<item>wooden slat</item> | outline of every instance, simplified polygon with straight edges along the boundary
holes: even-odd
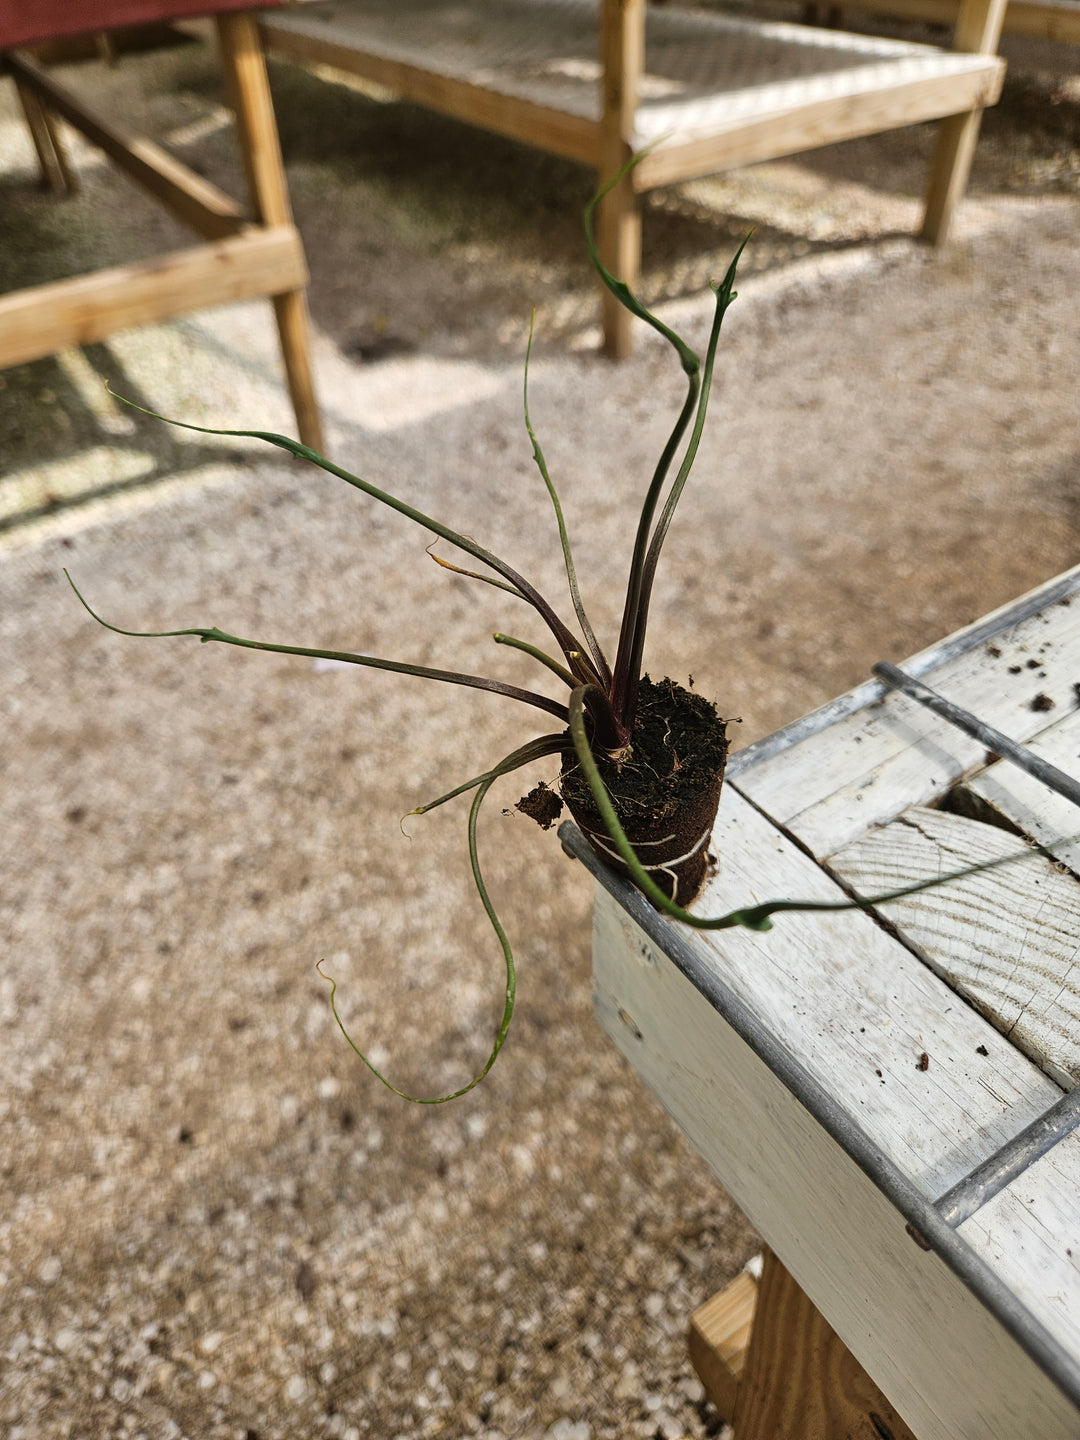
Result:
[[[79,97],[51,77],[25,54],[13,53],[6,59],[19,80],[47,100],[48,104],[110,156],[126,172],[197,233],[211,240],[235,235],[245,222],[241,210],[229,196],[188,168],[150,140],[91,112]]]
[[[735,1440],[860,1440],[918,1440],[773,1252],[766,1250],[753,1331],[740,1387],[735,1418]]]
[[[57,145],[54,129],[50,124],[36,92],[28,85],[16,78],[16,89],[38,159],[43,185],[55,195],[62,195],[69,189],[68,181]]]
[[[753,1328],[758,1289],[757,1278],[744,1271],[726,1287],[694,1311],[691,1317],[688,1336],[689,1356],[711,1403],[723,1420],[729,1421],[734,1418],[739,1387]]]
[[[369,53],[355,43],[336,38],[331,28],[297,16],[263,17],[259,25],[268,51],[303,64],[325,64],[377,83],[422,106],[596,168],[602,163],[602,131],[598,120],[564,112],[490,90],[387,57]]]
[[[813,1076],[830,1091],[839,1093],[882,1150],[933,1200],[1061,1096],[1059,1088],[973,1009],[959,1001],[948,985],[863,913],[853,912],[779,915],[768,935],[736,930],[695,933],[695,948],[712,958],[735,993],[770,1024],[780,1042],[801,1057]],[[841,889],[808,857],[738,795],[724,794],[711,846],[721,865],[694,906],[701,915],[714,915],[770,898],[843,899]],[[932,1059],[926,1072],[916,1069],[923,1052]]]
[[[892,694],[866,712],[853,713],[739,776],[737,786],[779,823],[791,829],[822,859],[860,838],[871,825],[888,823],[912,804],[931,804],[967,772],[981,768],[985,752],[980,745],[904,696]],[[1075,708],[1074,682],[1080,674],[1080,609],[1058,604],[995,636],[991,642],[955,656],[933,670],[918,670],[927,684],[1022,744],[1047,728],[1049,720]],[[1049,702],[1053,709],[1036,708]]]
[[[631,159],[639,81],[644,67],[645,37],[645,0],[602,0],[600,36],[603,148],[599,180],[604,184]],[[641,213],[632,178],[628,175],[604,197],[599,210],[597,233],[600,257],[607,269],[633,289],[638,285],[641,251]],[[606,352],[615,360],[631,354],[633,318],[605,286],[600,287]]]
[[[972,1002],[1014,1044],[1060,1084],[1070,1089],[1080,1075],[1080,883],[1035,852],[1025,858],[880,907],[882,913],[957,993]],[[864,898],[966,866],[1023,852],[1023,842],[1003,829],[939,810],[912,807],[891,824],[871,830],[864,838],[831,857],[829,866]]]
[[[256,215],[262,223],[273,226],[291,224],[292,216],[275,117],[258,29],[250,14],[228,14],[218,17],[217,25],[227,86],[240,134],[241,150]]]
[[[0,368],[33,360],[68,346],[91,344],[123,329],[144,325],[213,305],[274,294],[305,285],[307,274],[300,237],[292,226],[251,230],[232,238],[75,278],[32,287],[0,298]]]
[[[1006,8],[1007,0],[961,0],[953,38],[953,50],[973,54],[994,55],[997,51]]]
[[[900,84],[898,74],[891,83],[883,72],[880,87],[852,94],[842,92],[817,102],[796,104],[760,119],[716,123],[712,132],[683,141],[676,136],[647,155],[633,173],[636,188],[644,190],[737,166],[777,158],[844,140],[930,120],[978,106],[992,105],[999,97],[1004,74],[1004,62],[990,59],[953,74],[936,75]],[[652,137],[652,120],[644,110],[639,117],[639,145]],[[647,119],[650,127],[646,134],[640,129]]]
[[[921,1440],[1060,1440],[1078,1434],[1079,1413],[951,1270],[911,1241],[898,1214],[878,1189],[721,1016],[605,892],[597,892],[594,938],[595,996],[600,1022],[836,1332]],[[1010,1097],[999,1076],[972,1069],[1012,1049],[975,1013],[948,1014],[949,990],[894,942],[859,975],[861,955],[850,934],[843,949],[820,932],[814,939],[817,980],[789,987],[780,971],[794,941],[786,924],[766,935],[749,937],[755,953],[742,957],[730,931],[712,953],[725,981],[736,974],[741,990],[762,995],[755,1007],[766,1024],[783,1024],[798,1053],[825,1075],[832,1094],[850,1095],[852,1112],[865,1127],[895,1131],[893,1149],[911,1158],[911,1173],[931,1184],[984,1144],[979,1111],[1000,1135]],[[937,992],[912,1015],[908,1007],[909,960]],[[967,1118],[950,1118],[929,1086],[953,1093],[967,1079]],[[864,1064],[877,1056],[884,1083],[869,1069],[877,1094],[866,1088],[855,1053],[862,1046]],[[1013,1051],[1044,1093],[1061,1093]],[[984,1061],[971,1045],[975,1026],[991,1054]],[[918,1071],[916,1043],[932,1055],[929,1070]],[[757,846],[746,858],[761,873],[766,856]],[[899,986],[879,967],[893,957]],[[907,1101],[894,1108],[889,1096],[903,1087]],[[754,975],[770,971],[770,984],[757,987]],[[867,1009],[875,978],[882,990]],[[1028,1234],[1039,1245],[1038,1226],[1031,1223]],[[856,1049],[845,1054],[844,1036]]]

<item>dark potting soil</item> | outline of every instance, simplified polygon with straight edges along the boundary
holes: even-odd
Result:
[[[708,865],[707,844],[717,808],[728,746],[725,725],[710,702],[666,679],[656,684],[643,677],[630,755],[617,767],[609,761],[599,767],[627,836],[654,881],[668,895],[686,906],[696,896],[706,876]],[[565,755],[561,786],[564,799],[593,849],[624,875],[627,869],[612,848],[607,830],[573,753]]]
[[[728,748],[725,722],[717,716],[715,704],[668,679],[654,684],[646,675],[642,679],[630,757],[618,767],[605,761],[598,766],[621,819],[662,819],[691,804],[723,772]],[[575,758],[570,757],[561,777],[561,790],[568,804],[590,809],[594,806],[588,784]]]
[[[545,831],[550,829],[560,817],[563,809],[563,802],[556,791],[549,787],[546,782],[541,781],[536,787],[516,803],[515,808],[534,820]]]

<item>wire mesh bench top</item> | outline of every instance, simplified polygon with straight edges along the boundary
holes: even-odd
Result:
[[[638,81],[632,149],[639,150],[657,141],[670,151],[691,140],[723,136],[753,121],[784,116],[827,103],[844,107],[843,133],[852,135],[881,127],[886,93],[905,95],[894,124],[944,114],[942,90],[958,77],[991,83],[1001,68],[995,57],[942,51],[934,47],[799,26],[663,8],[647,12],[644,69]],[[393,0],[334,0],[267,17],[263,25],[272,48],[362,67],[365,56],[372,63],[372,77],[397,84],[409,95],[418,75],[432,76],[585,122],[571,147],[580,159],[586,136],[598,145],[603,106],[597,42],[598,5],[590,0],[484,0],[484,4],[442,0],[418,0],[404,7]],[[775,153],[816,144],[812,129],[776,132]],[[638,189],[667,181],[670,166],[649,168],[647,160],[635,177]],[[714,154],[706,166],[715,170],[725,157]],[[447,91],[446,110],[453,110],[453,96]],[[734,149],[729,163],[743,162]]]

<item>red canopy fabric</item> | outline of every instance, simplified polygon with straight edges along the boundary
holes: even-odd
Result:
[[[255,8],[251,0],[0,0],[0,50],[37,43],[70,35]],[[272,8],[281,0],[257,0],[258,8]]]

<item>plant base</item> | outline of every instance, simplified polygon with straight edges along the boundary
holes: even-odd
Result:
[[[699,894],[709,866],[708,846],[719,802],[728,746],[725,722],[718,718],[714,704],[667,679],[655,684],[643,676],[630,756],[619,766],[603,761],[599,767],[624,829],[644,868],[668,897],[685,907]],[[611,840],[573,753],[564,758],[560,788],[569,810],[595,852],[621,874],[629,874]]]

